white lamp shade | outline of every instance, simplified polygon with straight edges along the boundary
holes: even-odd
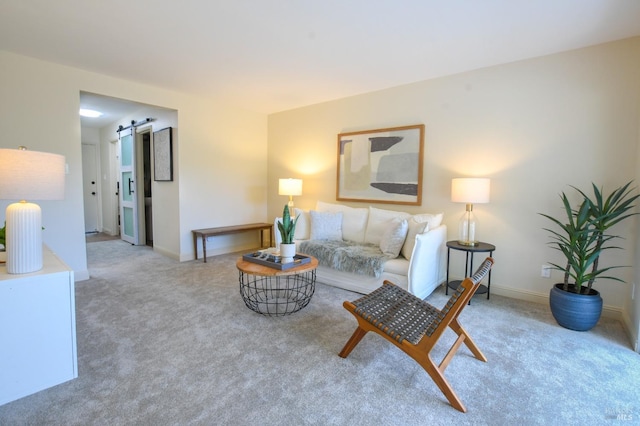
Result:
[[[302,179],[296,179],[288,178],[286,179],[279,179],[279,195],[298,196],[302,195]]]
[[[60,200],[64,198],[65,160],[64,156],[56,154],[34,151],[14,149],[0,149],[0,199],[11,200]]]
[[[453,178],[451,186],[451,201],[460,203],[473,204],[488,203],[490,199],[490,178]]]

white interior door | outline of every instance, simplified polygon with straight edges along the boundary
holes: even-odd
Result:
[[[120,188],[119,192],[120,210],[120,229],[121,239],[135,245],[139,245],[138,218],[138,209],[136,179],[136,155],[133,136],[130,134],[125,136],[121,135],[120,144]]]
[[[83,189],[85,233],[92,233],[98,231],[98,208],[97,169],[96,146],[92,144],[82,144]]]

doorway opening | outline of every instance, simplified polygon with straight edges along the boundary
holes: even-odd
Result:
[[[97,231],[137,245],[152,247],[165,244],[162,233],[158,233],[159,239],[154,238],[154,225],[163,226],[174,218],[163,210],[153,212],[168,198],[165,194],[172,194],[171,185],[163,184],[159,188],[157,183],[153,178],[153,134],[154,128],[164,128],[177,125],[177,110],[81,91],[80,96],[80,107],[103,111],[103,116],[96,119],[81,118],[81,128],[82,142],[93,144],[96,149],[96,179],[90,178],[87,182],[91,185],[95,180],[96,196],[92,194],[91,186],[87,190],[85,196],[87,202],[97,201]],[[127,150],[127,158],[123,158],[122,149],[125,134],[130,138],[126,140]],[[122,176],[124,162],[129,167],[130,173]],[[129,231],[135,226],[135,233],[124,232]],[[88,168],[94,168],[88,160]],[[86,220],[92,230],[94,226]]]
[[[143,208],[139,210],[141,211],[140,225],[144,227],[144,244],[153,248],[152,191],[151,164],[151,132],[148,128],[145,132],[138,135],[139,144],[142,149],[142,168],[138,169],[142,171],[142,178],[144,187]]]

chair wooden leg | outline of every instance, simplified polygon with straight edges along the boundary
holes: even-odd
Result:
[[[444,373],[445,370],[459,348],[464,341],[466,336],[464,334],[460,334],[455,342],[451,347],[445,356],[442,360],[439,366],[440,371]]]
[[[478,359],[484,362],[487,362],[487,358],[485,356],[480,350],[472,339],[463,327],[459,323],[456,318],[450,324],[451,329],[455,332],[458,336],[463,335],[465,336],[464,341],[465,344],[468,348],[474,355]]]
[[[437,367],[429,355],[427,355],[416,361],[418,362],[429,375],[453,407],[462,412],[466,412],[466,408],[456,394],[444,375],[442,370]]]
[[[357,345],[366,334],[368,330],[365,330],[359,326],[358,326],[339,354],[339,357],[346,358],[350,353]]]

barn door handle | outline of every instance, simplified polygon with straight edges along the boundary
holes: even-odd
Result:
[[[128,187],[129,195],[130,195],[135,192],[134,191],[132,188],[132,185],[134,181],[130,178],[128,178]]]

